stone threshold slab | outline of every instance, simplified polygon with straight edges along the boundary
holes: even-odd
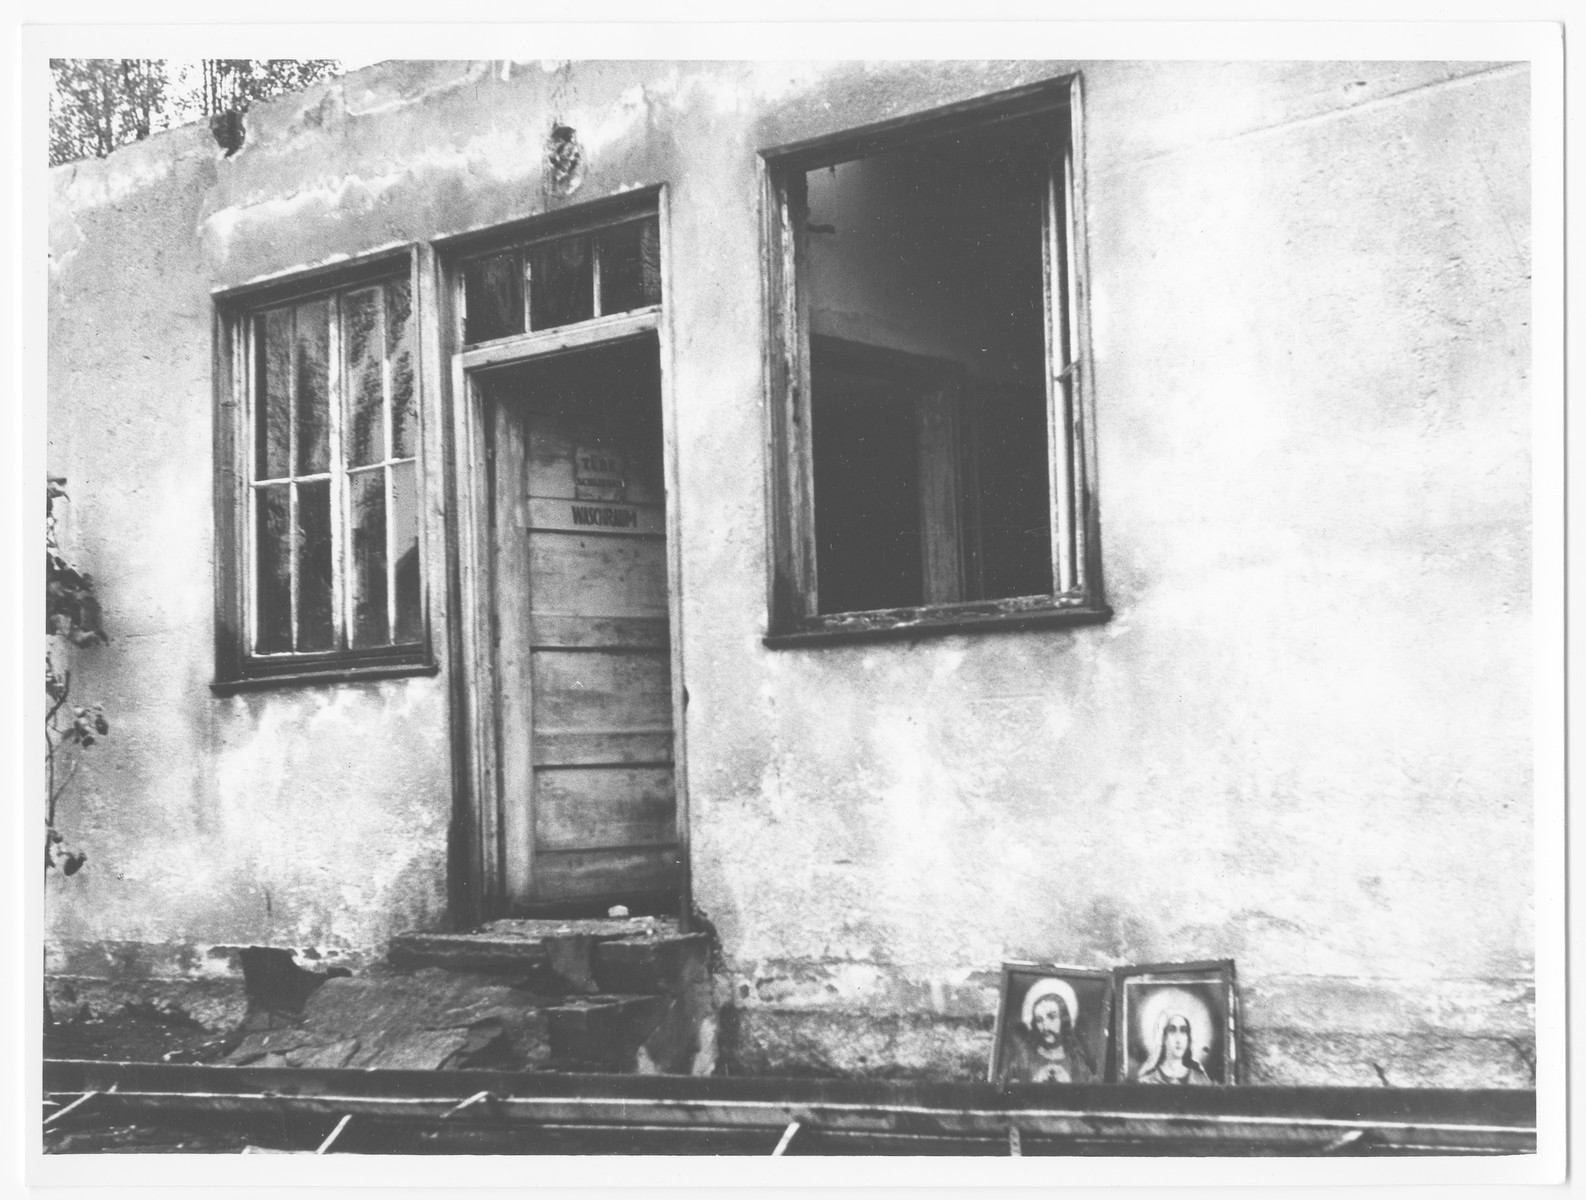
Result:
[[[645,944],[692,939],[701,935],[680,935],[676,919],[652,917],[589,919],[539,919],[517,918],[496,920],[471,931],[455,932],[411,931],[394,936],[388,945],[387,962],[398,967],[436,966],[454,970],[507,971],[549,962],[553,964],[586,957],[595,945],[616,941]]]

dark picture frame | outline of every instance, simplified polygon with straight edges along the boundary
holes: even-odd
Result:
[[[1112,971],[1030,961],[1003,962],[989,1079],[997,1085],[1040,1083],[1099,1083],[1112,1079],[1112,1031],[1115,981]]]
[[[1243,1061],[1235,963],[1231,959],[1136,965],[1115,969],[1114,1039],[1117,1081],[1128,1084],[1234,1085],[1240,1083]]]

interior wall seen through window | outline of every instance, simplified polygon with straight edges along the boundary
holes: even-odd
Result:
[[[805,173],[807,254],[801,281],[809,311],[815,538],[819,612],[832,613],[1051,593],[1053,589],[1048,459],[1043,212],[1056,149],[1039,121],[1027,119],[952,134]]]

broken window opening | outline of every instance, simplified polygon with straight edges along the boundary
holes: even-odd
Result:
[[[827,148],[807,146],[769,163],[774,210],[772,391],[779,411],[772,643],[780,636],[952,624],[954,606],[979,623],[1015,614],[1023,624],[1045,610],[1103,618],[1077,380],[1079,340],[1069,110],[1048,94],[982,115],[907,122],[894,132],[842,136]]]

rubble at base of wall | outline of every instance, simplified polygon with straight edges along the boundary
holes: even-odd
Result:
[[[993,1040],[995,989],[979,972],[957,982],[932,986],[904,979],[892,970],[866,970],[867,986],[838,990],[841,973],[806,964],[797,972],[780,963],[761,979],[753,971],[716,976],[714,1005],[719,1015],[718,1070],[727,1074],[971,1081],[987,1078]],[[1533,990],[1523,981],[1491,986],[1489,995],[1467,984],[1459,990],[1480,1000],[1461,1013],[1442,1013],[1441,1027],[1392,1002],[1394,989],[1317,981],[1310,986],[1250,987],[1243,1040],[1243,1082],[1254,1085],[1479,1088],[1535,1088],[1535,1055]],[[227,1035],[242,1026],[250,1008],[241,977],[112,979],[53,974],[45,979],[45,995],[55,1022],[110,1021],[129,1013],[186,1026],[210,1035]],[[1337,1029],[1304,1018],[1307,1012],[1330,1013]]]
[[[115,980],[74,976],[48,976],[45,980],[45,993],[51,1015],[57,1022],[78,1019],[106,1021],[130,1009],[192,1024],[212,1033],[225,1033],[237,1027],[247,1015],[248,1002],[242,978],[198,979],[143,979]]]

